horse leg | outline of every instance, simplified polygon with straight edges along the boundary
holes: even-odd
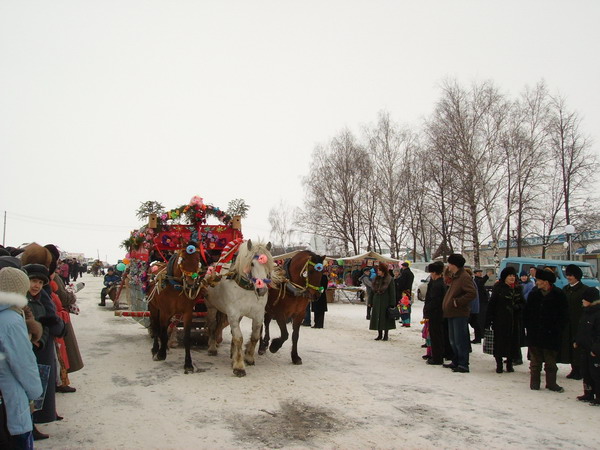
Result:
[[[232,335],[231,354],[233,371],[236,376],[241,377],[246,375],[244,360],[242,354],[243,336],[240,328],[240,324],[241,318],[230,320],[230,326]]]
[[[255,365],[255,353],[256,345],[260,339],[261,328],[261,324],[260,320],[253,318],[252,323],[252,331],[251,335],[250,340],[246,345],[244,360],[247,365]]]
[[[159,320],[160,326],[159,334],[160,342],[160,347],[155,357],[155,360],[159,361],[167,359],[166,358],[168,343],[168,328],[170,317],[165,314],[164,315],[161,311],[160,316],[160,322]]]
[[[217,339],[217,325],[218,327],[217,318],[217,309],[207,304],[207,318],[208,340],[208,354],[211,356],[217,356],[217,347],[216,343]]]
[[[269,325],[272,317],[265,313],[263,326],[261,328],[261,335],[264,331],[264,335],[260,342],[258,353],[259,355],[263,355],[268,347],[270,339],[269,330]]]
[[[159,318],[159,310],[151,305],[153,304],[151,302],[149,306],[150,314],[150,324],[153,341],[152,352],[153,359],[156,360],[156,356],[158,352],[159,348],[160,325]]]
[[[297,346],[301,324],[304,318],[301,314],[297,314],[294,318],[293,322],[292,341],[292,347],[291,356],[293,364],[298,365],[302,365],[302,360],[299,356],[297,350]]]
[[[287,325],[285,317],[280,317],[276,319],[280,329],[280,337],[273,339],[270,345],[269,350],[273,353],[277,352],[288,338],[289,336],[287,329]]]
[[[192,318],[193,306],[185,312],[183,316],[184,330],[184,344],[185,352],[184,373],[186,374],[194,372],[194,368],[192,362],[190,350],[191,344],[191,334]]]

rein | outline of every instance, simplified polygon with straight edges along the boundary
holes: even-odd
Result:
[[[182,275],[181,277],[177,277],[168,274],[164,274],[164,278],[175,290],[179,291],[191,300],[196,299],[205,283],[200,270],[194,271],[187,271],[183,268],[181,262],[182,262],[183,248],[178,253],[177,267],[181,271]],[[188,277],[194,280],[193,284],[188,284],[187,279]],[[202,268],[201,262],[199,260],[198,269]]]
[[[309,258],[306,262],[303,267],[300,271],[300,276],[305,280],[304,286],[296,283],[291,280],[291,275],[289,271],[289,264],[285,266],[287,280],[285,284],[286,290],[296,297],[305,295],[307,291],[311,288],[319,292],[323,292],[323,288],[321,286],[317,286],[310,284],[308,276],[308,270],[309,266],[314,266],[314,270],[321,272],[323,269],[323,265],[320,263],[315,263]],[[280,290],[280,296],[282,291]]]

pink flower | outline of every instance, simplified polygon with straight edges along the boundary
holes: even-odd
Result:
[[[193,196],[191,200],[190,201],[190,205],[195,205],[202,206],[203,204],[203,198],[202,198],[198,196]]]
[[[266,286],[265,282],[261,279],[257,279],[255,282],[255,286],[259,289],[264,288]]]
[[[258,261],[259,263],[264,265],[265,264],[268,262],[268,258],[265,254],[261,254],[258,259]]]

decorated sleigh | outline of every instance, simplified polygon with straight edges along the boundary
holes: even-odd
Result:
[[[125,292],[130,310],[115,311],[115,315],[132,318],[146,327],[150,326],[150,315],[148,304],[151,294],[150,289],[155,279],[165,272],[169,259],[175,254],[188,246],[189,242],[195,242],[206,262],[217,262],[224,248],[232,241],[243,239],[240,216],[230,216],[216,207],[204,203],[200,197],[194,196],[190,203],[168,211],[148,215],[148,224],[137,230],[132,231],[129,238],[121,244],[127,249],[127,255],[123,260],[127,276]],[[206,309],[202,295],[202,291],[198,291],[195,301],[193,327],[205,334],[206,328]],[[207,224],[207,218],[216,218],[219,224]],[[171,326],[180,326],[179,318],[175,317]],[[200,273],[196,276],[204,276]]]

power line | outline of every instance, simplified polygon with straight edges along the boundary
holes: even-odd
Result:
[[[107,224],[74,222],[70,221],[51,219],[43,217],[38,217],[9,212],[7,220],[11,219],[15,221],[40,225],[70,229],[81,230],[106,231],[115,231],[132,230],[136,226],[117,225]]]

